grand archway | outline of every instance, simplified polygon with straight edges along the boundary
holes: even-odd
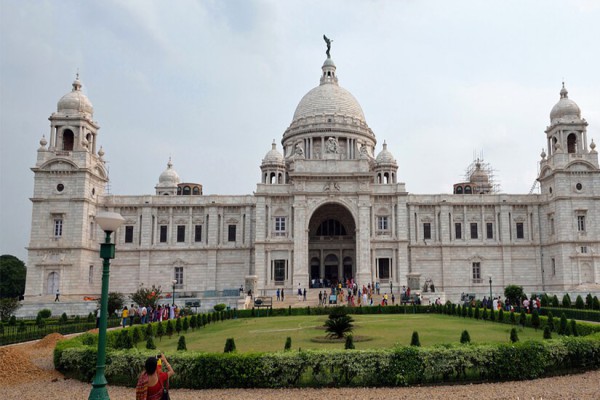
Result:
[[[310,283],[311,287],[327,287],[339,283],[344,284],[348,281],[354,279],[356,275],[356,240],[355,236],[356,224],[352,215],[346,207],[336,203],[329,203],[321,206],[312,215],[309,224],[309,235],[308,240]]]

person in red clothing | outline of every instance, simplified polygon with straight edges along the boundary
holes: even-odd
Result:
[[[168,390],[169,385],[168,381],[169,377],[173,376],[175,373],[164,354],[160,354],[160,358],[150,357],[145,361],[145,369],[140,376],[136,388],[136,400],[160,400],[162,397],[164,387]],[[167,372],[162,372],[162,366],[166,366]]]

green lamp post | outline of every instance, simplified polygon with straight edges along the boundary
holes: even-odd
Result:
[[[492,305],[492,277],[493,276],[489,275],[490,294],[489,302],[490,306],[490,308],[492,308],[491,303]]]
[[[107,381],[104,374],[105,370],[106,350],[106,338],[108,311],[108,299],[109,277],[110,259],[115,258],[115,244],[111,243],[111,234],[117,230],[125,220],[119,213],[111,212],[99,212],[95,218],[98,225],[105,233],[105,241],[101,244],[100,251],[100,257],[103,261],[102,285],[100,315],[96,373],[92,383],[92,389],[89,396],[89,400],[109,399],[108,391],[106,387]]]
[[[172,289],[173,287],[172,294],[172,306],[174,306],[175,300],[175,288],[178,281],[177,279],[173,279],[172,282]]]

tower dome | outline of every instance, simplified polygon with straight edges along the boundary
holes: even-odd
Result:
[[[387,145],[384,141],[383,148],[377,156],[376,158],[376,162],[378,165],[387,164],[396,164],[396,161],[394,157],[391,152],[387,149]]]
[[[82,113],[91,117],[93,114],[93,108],[92,104],[85,94],[81,90],[82,85],[78,73],[75,80],[72,84],[72,91],[63,96],[58,102],[57,107],[58,113],[67,114],[73,114]]]
[[[273,141],[271,150],[267,152],[267,153],[262,161],[262,165],[269,164],[280,164],[285,165],[285,161],[283,155],[277,150],[275,141]]]
[[[178,173],[173,169],[173,165],[170,158],[167,164],[167,169],[160,174],[159,179],[159,183],[155,186],[156,194],[161,195],[176,195],[177,193],[178,184],[180,183],[180,179]]]
[[[568,92],[564,85],[564,81],[560,93],[560,99],[552,109],[550,115],[551,123],[556,123],[561,119],[569,121],[578,120],[581,118],[581,112],[579,106],[572,100],[568,98]]]

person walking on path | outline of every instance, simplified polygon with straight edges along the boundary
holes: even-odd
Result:
[[[283,303],[284,299],[284,295],[285,297],[284,293],[284,289],[282,287],[281,292],[281,300]]]
[[[60,291],[58,288],[56,291],[56,296],[54,302],[60,302],[59,295],[60,297]]]
[[[280,301],[280,289],[278,288],[276,292],[276,300],[279,301]]]
[[[305,287],[303,290],[303,301],[306,301],[307,297],[307,291]]]
[[[129,312],[127,306],[124,306],[122,313],[122,324],[123,328],[126,328],[128,321]]]

